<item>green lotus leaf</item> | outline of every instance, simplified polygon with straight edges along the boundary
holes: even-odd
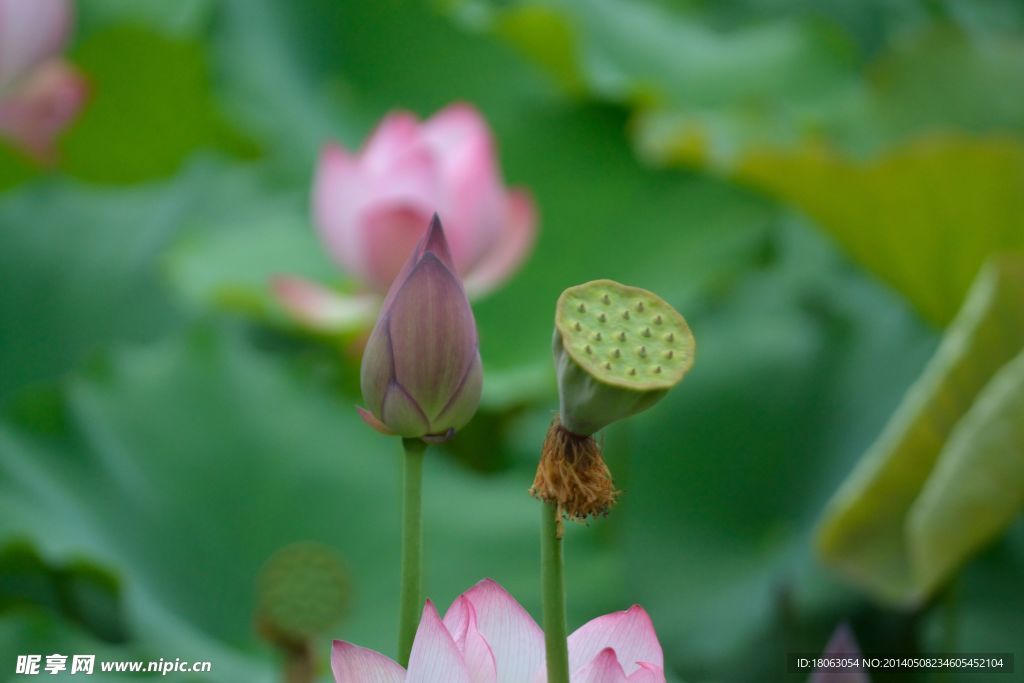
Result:
[[[967,300],[926,369],[909,391],[879,438],[831,501],[819,529],[818,542],[823,559],[858,585],[886,602],[908,605],[917,604],[934,592],[968,557],[1012,522],[1024,501],[1024,434],[1021,417],[1024,406],[1024,255],[995,258],[980,275]]]

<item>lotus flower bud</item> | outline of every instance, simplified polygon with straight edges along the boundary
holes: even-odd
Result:
[[[427,231],[392,284],[364,352],[361,370],[361,387],[367,407],[359,412],[370,425],[384,433],[435,441],[447,439],[470,420],[478,406],[482,388],[482,369],[474,317],[460,279],[456,273],[440,221],[435,214]]]
[[[598,443],[591,435],[611,423],[647,409],[663,398],[671,387],[680,382],[694,361],[695,341],[684,318],[662,299],[647,291],[608,280],[598,280],[567,289],[557,302],[553,349],[560,396],[560,410],[547,435],[531,494],[542,500],[557,505],[562,514],[576,520],[607,513],[618,495]]]

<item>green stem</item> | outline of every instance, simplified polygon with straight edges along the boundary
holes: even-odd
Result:
[[[422,471],[426,444],[418,439],[403,439],[404,452],[403,467],[403,508],[400,604],[399,649],[399,663],[407,668],[422,608]]]
[[[569,683],[569,670],[567,644],[566,602],[564,580],[564,569],[561,526],[557,504],[543,503],[542,510],[542,536],[541,541],[543,617],[546,647],[547,673],[547,683]]]

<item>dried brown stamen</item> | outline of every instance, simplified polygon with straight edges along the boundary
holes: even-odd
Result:
[[[540,461],[530,494],[543,501],[557,505],[561,515],[574,520],[581,521],[591,517],[606,515],[615,502],[618,492],[614,487],[611,474],[603,459],[600,446],[593,437],[574,434],[562,427],[557,415],[549,428],[543,447]]]

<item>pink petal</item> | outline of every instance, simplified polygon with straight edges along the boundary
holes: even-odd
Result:
[[[639,662],[640,668],[631,674],[628,678],[629,683],[666,683],[666,678],[662,668],[646,662]]]
[[[359,171],[367,179],[372,202],[382,203],[409,203],[422,205],[423,209],[429,212],[440,211],[446,208],[438,205],[441,201],[440,189],[441,177],[439,170],[440,161],[432,149],[415,139],[410,145],[394,152],[393,157],[377,162],[382,168],[369,168],[369,164],[363,158],[359,158]]]
[[[78,116],[88,96],[88,86],[83,76],[70,65],[57,58],[34,69],[28,78],[22,81],[0,99],[0,135],[8,138],[38,161],[50,164],[56,160],[56,139]]]
[[[444,619],[444,624],[451,634],[458,647],[463,653],[466,664],[475,683],[496,683],[497,675],[494,655],[489,645],[478,629],[475,611],[471,603],[464,596],[460,596],[449,609]]]
[[[460,600],[466,600],[471,604],[475,613],[477,628],[489,645],[494,655],[497,668],[497,682],[502,683],[521,683],[531,680],[531,676],[544,665],[544,636],[541,629],[520,604],[497,583],[488,579],[479,583],[461,596]],[[453,633],[462,630],[466,612],[456,609],[454,604],[445,617],[445,624]]]
[[[507,218],[499,240],[465,277],[464,284],[467,292],[473,299],[487,294],[511,276],[520,266],[531,250],[535,241],[537,229],[536,209],[532,198],[525,191],[511,191],[508,196]]]
[[[313,185],[312,203],[313,221],[332,258],[347,272],[362,283],[369,283],[369,269],[366,256],[365,230],[360,227],[359,216],[366,202],[372,199],[370,178],[359,170],[358,161],[350,156],[339,144],[325,144],[317,162]]]
[[[409,149],[415,146],[419,133],[419,123],[413,114],[406,112],[393,112],[385,117],[370,136],[359,155],[366,171],[373,173],[383,173],[389,170],[395,159],[400,157]]]
[[[469,272],[499,240],[505,223],[505,195],[495,154],[493,138],[485,120],[474,108],[466,104],[454,104],[441,111],[422,126],[422,137],[432,151],[439,164],[440,188],[444,201],[443,213],[454,258],[461,275]]]
[[[334,676],[335,683],[402,683],[406,678],[405,670],[395,662],[377,652],[356,646],[346,642],[336,640],[333,644],[331,658],[331,665]]]
[[[362,223],[360,241],[364,244],[363,255],[365,262],[359,265],[367,284],[378,291],[387,291],[427,229],[432,211],[412,204],[396,203],[392,204],[379,204],[365,213],[360,219]]]
[[[297,321],[308,328],[321,332],[338,333],[362,329],[372,322],[381,301],[379,297],[372,295],[343,295],[302,278],[287,276],[277,276],[270,281],[272,289],[282,307]]]
[[[357,412],[362,420],[369,426],[376,431],[387,436],[395,436],[397,434],[389,428],[368,410],[360,406],[356,406]]]
[[[586,666],[571,675],[572,683],[627,683],[627,678],[614,650],[610,648],[605,648],[590,662]]]
[[[478,110],[468,103],[460,102],[450,105],[438,112],[422,125],[422,134],[437,150],[446,154],[458,154],[461,150],[475,146],[486,146],[494,144],[488,125]]]
[[[0,0],[0,90],[24,77],[37,66],[60,53],[66,40],[71,25],[72,7],[68,0]]]
[[[463,656],[448,630],[442,622],[432,602],[428,600],[423,612],[410,657],[407,683],[475,683],[468,670]]]
[[[574,671],[585,665],[606,648],[614,649],[627,674],[631,674],[637,670],[640,662],[645,662],[663,668],[663,653],[652,623],[648,614],[640,606],[634,606],[628,610],[605,615],[592,620],[575,631],[568,639],[570,662],[570,669]]]
[[[364,268],[364,247],[355,217],[367,195],[367,183],[358,169],[356,162],[345,149],[330,142],[322,148],[314,179],[312,201],[314,222],[322,240],[334,260],[351,275],[365,281]]]

